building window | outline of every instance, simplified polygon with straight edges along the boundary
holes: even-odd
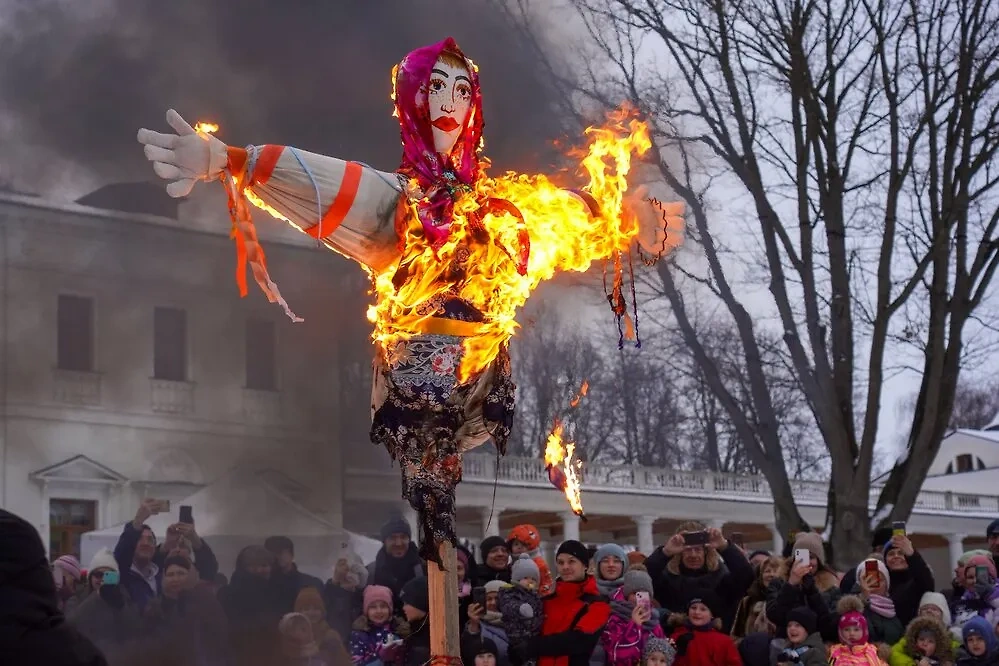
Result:
[[[973,457],[969,454],[962,454],[957,456],[956,463],[957,473],[963,473],[973,471]]]
[[[154,309],[154,378],[175,381],[185,381],[187,377],[187,340],[186,311],[181,309],[158,307]]]
[[[272,391],[277,390],[275,328],[273,321],[258,319],[249,319],[246,324],[245,366],[246,370],[246,387],[250,389]]]
[[[96,502],[81,500],[51,499],[49,509],[50,549],[50,557],[54,559],[63,555],[69,554],[79,557],[82,534],[96,529]]]
[[[64,370],[90,372],[94,371],[94,310],[92,298],[68,295],[59,295],[57,309],[57,368]]]

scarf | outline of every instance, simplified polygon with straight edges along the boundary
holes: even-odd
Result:
[[[616,599],[611,599],[610,604],[612,613],[616,616],[627,622],[631,622],[632,614],[635,608],[635,604],[624,600]],[[649,619],[641,626],[643,630],[652,633],[655,628],[659,626],[659,614],[658,609],[652,608]]]
[[[869,607],[873,612],[882,617],[890,619],[896,617],[895,605],[892,598],[880,595],[872,594],[869,600]]]
[[[489,625],[502,627],[503,623],[503,617],[501,612],[497,611],[486,611],[481,619],[482,622]]]
[[[624,580],[623,574],[619,578],[613,581],[607,581],[596,576],[596,584],[601,594],[609,598],[623,586]]]

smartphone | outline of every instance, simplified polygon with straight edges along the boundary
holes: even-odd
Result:
[[[906,525],[905,521],[897,521],[892,523],[892,536],[906,536]]]
[[[118,571],[111,570],[103,571],[102,578],[102,585],[118,585],[120,582],[120,575]]]
[[[472,588],[472,602],[480,606],[485,610],[486,602],[486,591],[485,587],[481,587]]]
[[[179,522],[187,524],[193,524],[192,507],[188,505],[181,505],[179,508]]]
[[[733,532],[729,537],[729,541],[733,543],[740,548],[745,548],[745,542],[743,533],[739,532]]]
[[[987,566],[978,565],[976,568],[976,584],[980,585],[989,586],[991,585],[990,575]]]
[[[687,546],[706,545],[708,542],[708,533],[705,531],[699,531],[697,532],[688,532],[683,534],[684,544]]]
[[[635,600],[636,606],[644,608],[647,611],[651,611],[651,602],[648,591],[643,590],[639,590],[635,592]]]
[[[868,574],[878,574],[879,572],[878,562],[875,560],[865,560],[865,572]]]
[[[809,550],[805,549],[796,549],[794,552],[795,562],[796,560],[796,565],[800,565],[807,566],[810,564],[811,554]]]

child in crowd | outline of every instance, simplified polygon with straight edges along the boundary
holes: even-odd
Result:
[[[958,657],[956,662],[957,666],[999,666],[999,640],[996,636],[994,627],[982,617],[978,616],[970,619],[962,628],[963,646],[959,651]]]
[[[720,601],[712,592],[704,591],[701,596],[688,601],[686,615],[671,616],[669,622],[671,626],[676,626],[671,637],[677,649],[676,666],[742,666],[742,661],[738,651],[731,637],[721,631],[721,621],[719,615]]]
[[[999,588],[996,584],[996,566],[992,558],[984,555],[974,555],[968,559],[964,566],[962,583],[965,589],[960,598],[955,601],[953,617],[956,629],[964,626],[966,622],[976,616],[981,616],[991,623],[999,616]]]
[[[313,634],[312,626],[307,617],[300,613],[288,613],[281,620],[279,624],[282,648],[280,666],[335,666],[326,661],[321,655]]]
[[[636,666],[640,663],[646,642],[652,637],[665,638],[659,622],[659,611],[652,607],[653,583],[647,571],[637,569],[627,571],[623,577],[623,584],[611,596],[611,616],[600,638],[607,666]],[[639,603],[640,596],[644,601]]]
[[[792,609],[787,615],[786,639],[774,639],[771,643],[771,653],[770,662],[772,666],[794,666],[800,664],[806,666],[826,666],[827,662],[826,648],[818,629],[818,616],[809,607],[801,606]]]
[[[496,666],[499,660],[499,656],[497,647],[493,641],[487,638],[481,638],[477,636],[467,634],[462,638],[461,645],[461,655],[463,666]]]
[[[364,589],[363,600],[363,614],[354,622],[350,640],[350,650],[352,662],[355,666],[363,666],[379,661],[385,664],[396,663],[401,658],[400,642],[409,632],[409,625],[399,618],[393,616],[393,599],[391,590],[385,586],[370,585]]]
[[[645,644],[642,655],[641,666],[673,666],[676,656],[676,648],[672,641],[668,639],[653,636],[648,638]]]
[[[876,646],[869,642],[868,622],[862,612],[851,610],[841,615],[838,625],[838,632],[840,643],[833,645],[829,652],[829,666],[884,666]]]
[[[908,625],[905,637],[893,646],[889,662],[890,666],[953,666],[955,660],[954,641],[946,625],[935,616],[927,614],[918,616]]]
[[[548,564],[540,547],[541,543],[540,534],[535,526],[528,524],[523,524],[513,527],[508,536],[508,545],[510,552],[515,559],[522,554],[526,554],[532,558],[539,569],[538,590],[539,596],[544,597],[554,592],[554,581]]]
[[[500,589],[498,595],[498,608],[502,616],[508,639],[511,644],[522,644],[539,635],[543,622],[543,605],[537,592],[540,574],[539,569],[533,559],[523,553],[514,563],[511,569],[511,580],[513,584]]]

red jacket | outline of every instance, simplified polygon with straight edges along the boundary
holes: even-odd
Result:
[[[672,640],[680,644],[688,640],[685,653],[681,656],[678,654],[673,666],[743,666],[742,660],[733,639],[728,635],[713,628],[705,629],[692,629],[686,626],[681,626],[676,629],[671,636]],[[691,634],[694,638],[680,640],[680,636]]]
[[[555,580],[555,592],[543,599],[544,618],[540,637],[530,644],[529,656],[537,659],[538,666],[586,666],[611,613],[610,605],[607,599],[600,595],[594,577],[587,576],[585,580],[577,583]]]

